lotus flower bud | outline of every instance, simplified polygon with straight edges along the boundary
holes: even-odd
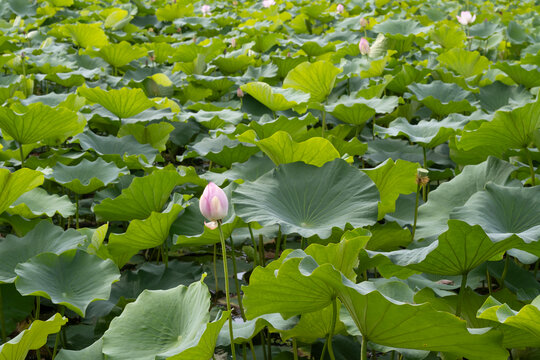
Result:
[[[211,15],[211,11],[210,11],[211,9],[209,5],[206,4],[201,7],[201,11],[203,15],[203,16],[210,15]]]
[[[212,182],[210,182],[204,190],[199,202],[200,211],[203,216],[211,222],[204,224],[211,229],[217,227],[217,221],[221,220],[227,216],[228,212],[228,201],[227,196],[222,189]]]
[[[359,22],[361,27],[364,28],[369,24],[368,20],[363,17],[362,17]]]
[[[362,37],[359,44],[359,48],[360,52],[362,55],[366,55],[369,53],[370,49],[369,42],[363,37]]]
[[[232,38],[231,41],[231,47],[234,48],[238,45],[237,44],[236,38]]]
[[[417,184],[421,186],[426,185],[429,181],[430,180],[428,176],[429,174],[429,170],[422,168],[418,168],[417,171],[417,175],[416,180]]]
[[[470,24],[474,22],[476,18],[476,15],[472,14],[468,11],[462,11],[461,14],[456,16],[459,23],[465,26]]]
[[[343,13],[345,9],[344,8],[344,7],[341,3],[337,5],[336,9],[336,13],[339,14]]]
[[[241,88],[240,87],[236,90],[238,91],[236,92],[238,97],[241,98],[245,95],[244,94]]]
[[[275,1],[276,0],[263,0],[263,2],[262,3],[264,8],[269,8],[271,6],[276,4]]]

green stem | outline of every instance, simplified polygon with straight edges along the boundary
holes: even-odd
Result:
[[[7,341],[6,327],[5,323],[5,319],[3,309],[3,305],[2,290],[0,285],[0,323],[1,331],[2,343],[6,343]]]
[[[281,228],[279,225],[278,235],[276,241],[276,245],[274,259],[280,258],[279,257],[280,248],[282,236],[281,230]]]
[[[263,239],[263,235],[259,235],[259,243],[260,261],[260,265],[264,267],[265,265],[264,245]]]
[[[373,116],[372,127],[372,139],[375,139],[375,132],[376,120],[375,116]]]
[[[261,341],[261,346],[264,360],[268,360],[267,358],[267,354],[265,350],[266,344],[266,342],[265,337],[263,332],[261,332],[259,333]]]
[[[509,263],[510,256],[507,254],[506,253],[505,263],[503,271],[500,282],[500,289],[503,289],[505,286],[505,279],[507,274]]]
[[[248,227],[254,250],[254,268],[256,267],[258,262],[257,255],[258,253],[257,244],[255,240],[254,236],[250,223],[248,223]]]
[[[535,186],[536,184],[536,180],[535,171],[531,155],[529,149],[526,147],[525,146],[525,151],[527,155],[527,158],[531,176],[531,180],[532,186]]]
[[[35,314],[34,320],[39,320],[40,318],[40,296],[37,296],[35,300],[35,311],[34,316]]]
[[[322,132],[321,136],[324,138],[325,137],[326,125],[326,112],[327,111],[323,110],[322,115]]]
[[[243,360],[247,360],[247,346],[244,342],[242,345],[243,355]]]
[[[328,352],[330,356],[331,360],[335,360],[335,356],[333,351],[332,340],[334,332],[337,319],[337,298],[335,298],[332,303],[332,311],[333,309],[332,316],[332,320],[329,334],[327,339],[328,345]]]
[[[21,168],[24,168],[24,157],[22,144],[18,143],[19,147],[20,158],[21,162]]]
[[[58,349],[58,345],[60,338],[60,331],[62,331],[62,328],[56,335],[55,343],[52,356],[52,360],[54,360]],[[59,306],[59,312],[62,317],[64,314],[65,309],[64,306],[60,305]]]
[[[298,360],[298,351],[296,338],[293,337],[292,339],[293,351],[294,360]]]
[[[364,335],[362,335],[361,355],[361,360],[367,360],[367,337]]]
[[[301,249],[303,250],[305,247],[305,238],[303,237],[301,237]]]
[[[245,314],[243,307],[242,298],[241,294],[240,287],[237,275],[237,268],[235,256],[234,242],[233,241],[232,236],[228,239],[230,240],[230,244],[232,251],[232,255],[231,255],[233,267],[235,285],[237,293],[238,301],[242,318],[245,322],[246,319]]]
[[[427,151],[425,147],[421,147],[423,148],[423,162],[424,160],[423,167],[425,169],[427,169]],[[423,201],[426,202],[427,200],[427,184],[423,186],[422,187]]]
[[[233,360],[236,360],[236,356],[234,342],[234,338],[232,324],[232,314],[230,302],[229,285],[227,258],[225,239],[223,233],[222,227],[221,220],[218,220],[218,225],[220,234],[220,238],[222,250],[223,262],[224,273],[225,283],[226,299],[227,305],[227,310],[230,314],[229,319],[229,332],[231,343],[231,348]]]
[[[219,291],[219,286],[217,268],[217,244],[214,244],[213,251],[213,265],[214,271],[215,285],[215,289],[216,295]]]
[[[267,344],[268,346],[268,353],[267,355],[269,360],[272,360],[272,353],[271,344],[272,346],[271,335],[269,331],[268,332]]]
[[[486,274],[487,284],[489,295],[493,294],[492,293],[492,287],[491,276],[490,276],[488,268],[486,266]]]
[[[460,290],[458,296],[458,300],[456,308],[456,316],[459,317],[461,316],[461,312],[464,294],[466,289],[467,277],[468,273],[464,273],[463,275],[462,273],[462,278]]]
[[[325,341],[321,354],[320,360],[324,360],[327,349],[328,342],[326,341]]]
[[[415,205],[414,219],[413,226],[411,236],[411,240],[414,241],[414,239],[417,223],[418,214],[418,210],[420,191],[420,185],[417,186]]]
[[[281,247],[283,251],[284,250],[286,249],[287,241],[287,235],[285,235],[287,234],[283,235],[282,239],[282,243]]]
[[[251,350],[252,358],[254,360],[256,360],[256,355],[253,343],[253,342],[250,338],[249,342],[250,350]]]
[[[76,213],[76,229],[79,229],[79,194],[75,194]]]

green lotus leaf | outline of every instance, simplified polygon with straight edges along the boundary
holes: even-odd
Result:
[[[533,142],[535,131],[540,128],[540,100],[509,111],[500,111],[496,112],[492,121],[487,121],[483,123],[475,130],[471,130],[467,131],[467,126],[457,146],[465,150],[469,150],[476,149],[481,150],[485,153],[499,157],[502,157],[505,151],[512,149],[527,148]]]
[[[119,130],[117,136],[122,137],[128,135],[132,135],[140,144],[148,144],[160,151],[166,151],[166,144],[169,139],[170,133],[174,130],[174,126],[167,122],[161,122],[159,123],[153,123],[146,126],[138,123],[134,124],[124,124]]]
[[[38,103],[33,103],[26,107],[20,104],[12,106],[12,108],[4,107],[0,107],[0,127],[4,135],[12,138],[20,144],[30,144],[40,142],[52,145],[61,143],[69,137],[73,136],[82,132],[87,121],[82,117],[80,117],[74,112],[64,107],[51,107]]]
[[[141,250],[161,246],[168,236],[171,225],[175,221],[183,207],[182,205],[172,203],[163,213],[153,212],[146,220],[132,220],[124,234],[110,234],[107,248],[112,258],[120,269],[130,260],[132,256],[136,254]]]
[[[310,100],[314,102],[324,102],[333,89],[337,75],[341,72],[341,69],[337,68],[329,62],[325,61],[319,61],[314,63],[304,62],[298,65],[288,73],[283,82],[283,88],[286,89],[291,88],[311,95]]]
[[[98,103],[120,119],[130,118],[155,105],[144,93],[142,89],[132,89],[124,87],[118,90],[104,90],[98,87],[90,88],[84,86],[77,89],[77,93],[91,102]]]
[[[126,65],[132,61],[140,58],[147,55],[148,51],[144,48],[133,45],[125,41],[119,43],[109,44],[102,47],[96,54],[112,66],[116,68],[121,67]]]
[[[310,94],[292,89],[282,89],[273,87],[263,82],[251,82],[241,86],[242,91],[250,95],[265,106],[274,112],[287,110],[292,108],[296,105],[307,102],[310,98]]]
[[[427,69],[418,69],[410,65],[404,64],[400,72],[394,75],[390,82],[387,84],[387,88],[392,91],[396,93],[401,94],[405,93],[409,84],[417,82],[421,82],[430,71]]]
[[[233,53],[217,57],[211,62],[216,65],[221,72],[227,75],[237,73],[237,72],[247,70],[248,66],[252,65],[254,61],[253,57],[243,54],[235,54]]]
[[[75,205],[72,203],[67,195],[61,196],[54,194],[50,194],[44,189],[40,188],[36,188],[21,195],[10,207],[7,211],[13,215],[19,215],[28,219],[31,219],[45,215],[52,218],[55,214],[59,214],[63,217],[66,218],[74,214],[76,210]]]
[[[137,177],[131,182],[130,186],[122,191],[121,195],[113,199],[109,198],[104,199],[101,203],[94,206],[94,211],[98,218],[109,221],[127,221],[135,219],[143,220],[149,217],[154,212],[161,212],[175,186],[179,185],[183,183],[183,178],[177,171],[163,170],[158,170],[147,176],[141,177]]]
[[[254,154],[260,151],[259,148],[252,144],[230,139],[227,135],[222,134],[216,138],[206,137],[201,140],[190,147],[195,153],[225,167],[229,167],[236,162],[244,162],[250,158]]]
[[[402,19],[397,20],[387,20],[382,23],[378,24],[373,27],[373,31],[389,35],[401,35],[407,37],[411,35],[417,35],[426,32],[430,27],[424,27],[419,23],[415,21],[408,20]]]
[[[515,105],[518,104],[521,106],[531,102],[531,93],[522,87],[506,85],[498,81],[496,81],[491,84],[480,88],[480,93],[476,96],[480,101],[481,109],[492,112],[496,111],[504,107],[510,110],[516,107]]]
[[[91,302],[98,300],[109,299],[112,283],[118,281],[120,277],[119,271],[111,260],[103,260],[98,257],[79,250],[66,250],[60,255],[48,252],[37,255],[26,262],[18,264],[15,270],[17,276],[15,283],[18,291],[23,295],[41,296],[50,299],[53,303],[64,305],[69,309],[84,317],[86,309]]]
[[[59,332],[62,326],[67,323],[68,319],[57,313],[46,321],[37,320],[33,321],[29,328],[23,331],[13,339],[5,343],[0,346],[0,360],[23,360],[27,358],[27,355],[30,350],[37,350],[46,344],[49,335]]]
[[[478,311],[478,317],[482,319],[487,319],[526,331],[531,334],[537,339],[540,338],[540,296],[534,299],[531,304],[523,306],[519,311],[515,311],[506,303],[503,304],[494,298],[490,296]]]
[[[341,306],[340,302],[337,306],[338,313],[334,328],[332,328],[333,322],[333,307],[331,305],[321,310],[301,315],[300,319],[294,328],[279,332],[283,339],[295,338],[304,343],[314,343],[317,339],[326,337],[331,333],[336,334],[345,333],[346,328],[343,322],[341,321],[339,313]]]
[[[188,287],[182,285],[168,290],[145,291],[138,297],[136,301],[127,305],[122,314],[114,319],[103,337],[103,352],[107,358],[112,360],[129,359],[133,360],[176,359],[206,359],[212,356],[219,331],[228,317],[229,313],[224,313],[220,319],[213,323],[209,323],[210,294],[206,285],[199,280]]]
[[[131,169],[137,165],[152,164],[156,158],[158,151],[148,144],[140,144],[133,136],[129,135],[119,138],[111,135],[107,136],[100,136],[90,131],[74,136],[72,142],[79,142],[82,149],[87,150],[92,149],[106,160],[114,161],[119,166],[128,165]]]
[[[3,260],[0,264],[0,283],[12,283],[16,277],[14,270],[17,264],[24,263],[34,256],[44,252],[60,254],[68,250],[77,248],[84,241],[84,237],[71,228],[65,232],[59,227],[54,225],[48,221],[41,221],[31,230],[24,237],[20,238],[10,234],[0,243],[0,252]]]
[[[297,137],[307,132],[307,127],[311,126],[319,122],[319,119],[315,117],[309,112],[307,114],[301,117],[296,117],[280,116],[276,119],[264,114],[259,120],[250,122],[248,127],[241,124],[236,127],[236,133],[239,134],[250,128],[254,130],[258,138],[261,139],[268,138],[278,131],[284,131],[290,134],[294,140],[298,140]]]
[[[243,163],[233,163],[230,169],[224,172],[214,172],[210,171],[201,175],[202,178],[215,183],[219,186],[223,184],[226,180],[238,182],[253,181],[265,173],[271,170],[275,167],[274,163],[266,156],[260,156],[261,154],[251,156],[250,159]]]
[[[83,349],[79,350],[73,350],[61,349],[58,353],[55,359],[58,360],[103,360],[104,358],[102,351],[102,338],[101,338],[95,342],[91,345]]]
[[[267,138],[259,140],[252,139],[253,142],[277,165],[299,161],[320,167],[326,163],[340,157],[339,153],[334,147],[330,141],[321,137],[314,137],[302,142],[295,142],[289,134],[283,131],[279,131]],[[243,136],[244,140],[248,134],[244,134]],[[251,135],[255,136],[254,131]]]
[[[479,75],[485,73],[490,66],[491,62],[477,51],[472,52],[459,48],[454,48],[438,56],[437,59],[442,65],[467,78]]]
[[[492,182],[501,185],[505,185],[510,184],[509,176],[516,168],[510,164],[494,157],[489,157],[487,161],[477,165],[467,165],[460,174],[448,182],[442,184],[435,190],[430,193],[427,203],[419,207],[418,220],[416,235],[417,239],[437,236],[447,229],[447,222],[453,209],[457,207],[462,206],[468,201],[473,194],[483,190],[488,182]]]
[[[540,86],[540,73],[535,66],[528,65],[512,64],[512,65],[507,62],[499,62],[493,67],[500,70],[507,74],[512,80],[518,84],[522,85],[529,89],[535,87]]]
[[[366,169],[364,171],[376,185],[381,195],[381,199],[378,208],[378,220],[382,219],[387,213],[391,213],[395,211],[395,203],[400,194],[409,194],[417,191],[416,177],[417,171],[419,164],[413,163],[402,160],[393,161],[389,159],[373,169]]]
[[[64,31],[74,40],[75,44],[81,48],[85,48],[85,49],[93,47],[101,48],[109,44],[108,38],[104,31],[101,28],[99,23],[89,24],[85,24],[80,23],[76,24],[64,25]]]
[[[387,222],[383,225],[378,223],[370,228],[372,235],[365,247],[366,250],[383,251],[390,251],[405,248],[412,242],[410,230],[402,227],[396,222]]]
[[[540,217],[538,211],[540,204],[540,187],[532,187],[528,188],[505,186],[494,183],[487,183],[484,191],[478,192],[472,195],[463,206],[455,208],[450,212],[450,218],[462,220],[470,224],[479,224],[493,241],[501,240],[514,234],[528,243],[540,240]]]
[[[400,117],[390,123],[387,128],[375,125],[375,132],[380,135],[391,136],[389,137],[405,136],[411,141],[419,144],[427,148],[433,148],[447,141],[458,129],[462,129],[467,120],[450,116],[440,121],[434,120],[427,121],[423,120],[414,125],[408,122],[407,119]]]
[[[247,342],[256,336],[262,330],[267,326],[270,332],[279,332],[283,335],[283,331],[289,330],[297,324],[298,319],[294,317],[286,320],[279,314],[266,314],[251,320],[247,320],[242,322],[237,321],[233,322],[233,327],[234,343],[243,343]],[[228,324],[227,324],[221,329],[216,346],[225,346],[230,345],[230,338]]]
[[[375,185],[367,175],[347,164],[344,160],[337,159],[320,167],[299,162],[281,165],[274,170],[262,176],[253,182],[242,183],[233,193],[232,200],[236,214],[246,222],[257,222],[263,226],[279,224],[284,234],[297,233],[304,237],[316,235],[322,238],[329,238],[334,227],[343,229],[347,224],[357,227],[373,224],[376,220],[379,195]]]
[[[0,214],[7,210],[11,204],[17,200],[20,196],[42,184],[44,180],[43,174],[34,170],[23,168],[12,173],[7,169],[0,169]]]
[[[78,164],[74,166],[68,166],[58,163],[53,167],[51,172],[46,174],[46,178],[53,181],[78,194],[87,194],[115,182],[119,176],[130,174],[126,168],[119,168],[113,163],[106,162],[101,158],[97,158],[94,162],[84,159]]]
[[[463,30],[457,27],[451,27],[447,25],[443,25],[441,26],[436,26],[430,34],[430,38],[435,42],[447,49],[459,48],[466,46],[467,35]]]
[[[356,125],[363,125],[372,117],[377,113],[381,114],[390,113],[394,111],[398,104],[398,98],[393,96],[385,97],[381,99],[375,98],[368,99],[360,98],[356,98],[352,96],[343,96],[336,102],[331,105],[325,106],[325,110],[332,114],[336,118],[346,123]]]
[[[177,19],[194,15],[194,9],[193,4],[189,3],[185,1],[179,1],[178,3],[168,4],[155,10],[155,15],[159,21],[173,21]]]
[[[299,250],[292,253],[282,255],[277,265],[265,268],[257,267],[250,276],[250,285],[243,288],[245,293],[244,302],[248,319],[267,313],[281,313],[285,318],[299,314],[305,314],[327,307],[336,296],[349,312],[355,324],[366,339],[375,343],[393,347],[447,352],[474,360],[484,359],[488,351],[492,358],[504,360],[508,356],[507,352],[501,345],[502,337],[500,333],[466,329],[466,322],[446,312],[437,311],[429,304],[411,304],[398,301],[380,293],[371,282],[356,284],[347,279],[329,263],[320,265],[310,256]]]
[[[196,113],[186,113],[181,115],[180,118],[182,120],[187,120],[193,117],[193,119],[207,128],[212,130],[217,129],[223,127],[228,124],[237,125],[243,120],[244,116],[242,112],[224,109],[219,111],[207,111],[201,110]]]
[[[499,24],[493,22],[487,21],[481,21],[483,22],[479,23],[473,25],[469,27],[470,35],[473,36],[483,38],[487,38],[494,34],[496,32],[501,30]]]
[[[427,84],[422,84],[414,83],[408,86],[408,88],[416,97],[422,103],[438,115],[447,115],[452,113],[471,112],[476,110],[476,107],[472,106],[467,99],[467,98],[471,93],[465,90],[455,83],[443,83],[440,79]]]
[[[20,322],[25,320],[30,315],[35,304],[35,300],[31,297],[24,297],[18,292],[13,284],[0,284],[0,290],[2,298],[0,306],[2,306],[4,317],[3,329],[6,334],[10,334],[17,329]]]
[[[460,220],[448,220],[449,229],[439,236],[438,240],[423,248],[397,250],[387,253],[367,252],[370,257],[383,255],[389,258],[396,265],[431,274],[437,274],[450,276],[466,274],[486,261],[500,260],[506,251],[519,245],[523,242],[517,237],[511,235],[506,238],[495,240],[490,239],[479,225],[470,225]]]

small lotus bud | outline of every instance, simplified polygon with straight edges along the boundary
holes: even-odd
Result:
[[[362,17],[359,22],[361,27],[364,28],[369,24],[369,21],[363,17]]]
[[[244,94],[241,88],[239,87],[237,90],[237,97],[241,98],[244,97]]]
[[[262,3],[264,8],[269,8],[271,6],[276,4],[275,1],[276,0],[263,0],[263,2]]]
[[[343,13],[344,11],[344,7],[341,3],[337,5],[336,9],[336,13],[339,14]]]
[[[153,33],[154,31],[154,30],[151,26],[148,30],[148,32]]]
[[[362,55],[366,55],[369,53],[370,49],[369,42],[363,37],[362,37],[359,44],[359,48],[360,52]]]
[[[236,38],[232,38],[231,41],[231,47],[234,48],[238,45],[237,44]]]
[[[418,168],[417,171],[417,175],[416,180],[417,184],[422,186],[427,184],[429,181],[430,180],[428,176],[429,174],[429,170],[422,168]]]
[[[459,23],[465,26],[470,24],[474,22],[476,18],[476,14],[472,14],[468,11],[462,11],[459,16],[458,14],[456,17]]]
[[[287,52],[287,53],[286,57],[290,58],[292,56],[290,52]]]
[[[438,281],[437,280],[437,284],[446,285],[454,285],[454,281],[446,279],[442,279]]]
[[[232,2],[233,6],[236,6],[234,7],[238,6],[238,2],[239,1],[235,0]]]
[[[201,11],[203,15],[203,16],[210,15],[211,15],[211,9],[209,5],[206,4],[201,7]]]
[[[207,219],[213,222],[221,220],[227,216],[228,212],[228,201],[227,196],[222,189],[212,182],[210,182],[204,190],[199,202],[199,206],[201,214]]]

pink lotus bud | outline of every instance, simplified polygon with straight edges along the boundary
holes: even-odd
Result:
[[[235,0],[232,2],[233,6],[236,6],[234,7],[238,6],[238,2],[239,1]]]
[[[239,87],[237,90],[237,95],[240,99],[241,98],[245,95],[244,94],[241,88]]]
[[[369,23],[370,22],[366,19],[362,17],[359,22],[361,27],[364,27],[362,28],[366,27]]]
[[[344,6],[342,4],[338,4],[336,8],[336,13],[339,14],[343,13],[345,9],[344,10]]]
[[[465,26],[470,24],[474,22],[476,18],[476,15],[472,14],[468,11],[462,11],[461,14],[456,16],[459,23]]]
[[[276,4],[275,1],[276,0],[263,0],[263,2],[262,3],[264,8],[269,8],[271,6]]]
[[[225,193],[222,189],[212,182],[210,182],[204,190],[199,202],[200,211],[202,215],[210,221],[214,221],[221,220],[227,216],[228,210],[228,201],[227,197]]]
[[[362,55],[366,55],[369,53],[370,49],[369,42],[363,37],[362,37],[359,43],[359,48],[360,52]]]
[[[211,10],[210,6],[205,4],[201,7],[201,11],[203,15],[203,16],[210,15],[211,15],[211,11],[209,10]]]
[[[232,38],[231,41],[231,47],[234,48],[238,45],[237,44],[236,38]]]

